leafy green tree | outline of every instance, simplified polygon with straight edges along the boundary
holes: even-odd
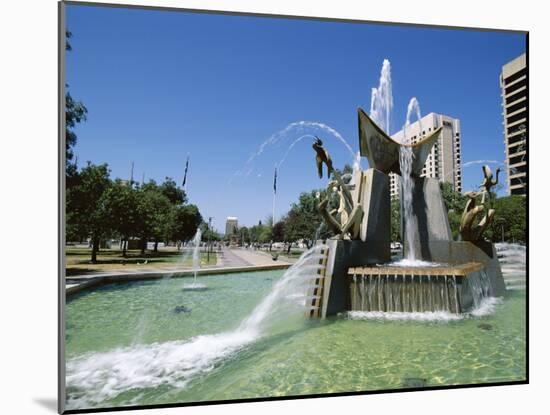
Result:
[[[122,246],[122,256],[126,257],[127,241],[131,236],[135,236],[139,221],[138,202],[138,198],[137,191],[128,182],[117,179],[104,194],[104,204],[107,215],[106,220],[110,228],[121,238]]]
[[[111,231],[110,223],[107,219],[109,216],[109,212],[105,204],[105,195],[111,184],[109,176],[109,170],[107,164],[98,165],[94,165],[88,162],[88,165],[73,177],[73,182],[71,186],[67,188],[66,203],[66,215],[67,233],[68,237],[77,237],[80,239],[90,237],[92,242],[91,260],[94,264],[97,260],[97,255],[101,238],[106,237]]]
[[[397,241],[401,242],[401,213],[400,200],[398,196],[391,198],[391,241]]]
[[[202,237],[202,241],[206,242],[209,241],[218,241],[222,240],[222,236],[211,227],[208,226],[208,223],[203,221],[200,226]]]
[[[272,231],[272,227],[268,225],[262,225],[258,238],[259,242],[262,243],[269,243],[273,240]]]
[[[256,243],[260,242],[260,235],[261,235],[263,231],[263,226],[260,220],[259,224],[253,226],[249,228],[249,238],[251,243]]]
[[[161,188],[152,180],[137,190],[137,214],[139,218],[136,228],[137,235],[140,239],[141,243],[141,252],[144,253],[149,239],[153,239],[155,253],[158,248],[158,242],[164,238],[169,232],[168,228],[171,210],[175,208],[168,197],[163,193]]]
[[[318,230],[322,229],[321,225],[323,221],[319,211],[318,204],[320,199],[324,197],[325,191],[315,191],[301,193],[298,203],[294,203],[288,213],[286,218],[284,230],[284,239],[289,242],[293,242],[303,240],[309,248],[313,244],[315,237],[325,238],[330,235],[325,231],[319,233]],[[317,196],[319,193],[319,199]]]
[[[462,213],[466,203],[467,198],[459,192],[454,190],[451,183],[445,182],[440,182],[440,186],[442,197],[446,206],[447,210],[452,210],[458,213]]]
[[[250,243],[250,233],[248,227],[245,226],[241,226],[239,230],[239,233],[242,239],[242,243],[244,244],[246,243]]]
[[[526,242],[527,238],[527,222],[526,218],[527,214],[526,197],[519,195],[512,195],[510,196],[502,197],[495,199],[494,203],[495,215],[492,223],[486,233],[487,238],[494,242],[499,242],[503,239],[508,242]]]
[[[171,204],[175,206],[181,205],[187,202],[187,197],[184,190],[178,187],[175,181],[171,177],[166,177],[164,182],[158,186],[158,190],[166,197],[167,197]]]
[[[285,239],[285,234],[286,218],[283,218],[283,219],[279,221],[274,225],[273,230],[273,240],[276,242],[283,242],[287,239]]]
[[[174,241],[180,241],[185,242],[190,240],[195,234],[198,227],[204,221],[197,206],[192,204],[176,206],[172,211],[170,219],[170,239]]]

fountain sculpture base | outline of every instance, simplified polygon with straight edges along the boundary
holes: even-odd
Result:
[[[489,282],[483,263],[477,262],[473,262],[454,266],[418,267],[379,266],[350,268],[348,274],[350,281],[350,311],[411,312],[441,312],[460,313],[469,311],[479,305],[483,297],[488,296]]]
[[[315,312],[311,315],[322,318],[348,311],[370,311],[419,312],[442,311],[454,313],[467,312],[479,306],[483,298],[504,296],[505,291],[504,281],[494,246],[488,242],[444,241],[431,241],[426,243],[426,260],[446,265],[403,267],[390,263],[390,254],[388,245],[375,241],[328,240],[327,250],[319,280],[316,284],[323,288],[314,293],[319,297],[315,304]]]

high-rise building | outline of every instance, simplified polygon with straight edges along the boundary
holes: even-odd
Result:
[[[229,236],[233,234],[238,227],[238,218],[236,217],[227,217],[226,221],[225,234],[227,236]]]
[[[424,166],[421,176],[435,178],[442,182],[446,182],[450,183],[455,191],[461,192],[462,188],[461,165],[461,141],[460,120],[442,114],[430,113],[414,123],[408,126],[406,130],[406,141],[414,144],[427,137],[433,133],[439,126],[443,127],[440,137],[433,146]],[[390,175],[390,193],[391,197],[399,195],[399,175],[392,173]],[[392,136],[393,139],[399,142],[403,142],[404,134],[403,129]]]
[[[503,65],[500,77],[501,94],[502,98],[505,152],[508,182],[508,193],[512,195],[525,195],[527,183],[527,96],[527,80],[526,53]]]

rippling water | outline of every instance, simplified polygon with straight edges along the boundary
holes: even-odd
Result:
[[[204,291],[184,291],[182,279],[140,282],[106,286],[74,297],[67,305],[67,404],[69,409],[296,395],[304,394],[401,388],[409,385],[410,379],[416,379],[427,386],[525,380],[526,309],[525,296],[525,247],[500,243],[497,247],[508,291],[504,299],[493,299],[487,307],[469,315],[451,319],[440,316],[379,316],[343,315],[322,321],[304,319],[301,314],[289,315],[270,326],[264,336],[238,329],[239,325],[272,289],[282,275],[282,271],[276,271],[200,277],[209,288]],[[140,339],[135,339],[138,327],[141,331]]]

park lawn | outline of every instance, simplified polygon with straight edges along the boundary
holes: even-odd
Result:
[[[166,250],[160,250],[157,252],[147,251],[142,255],[140,250],[128,250],[126,258],[122,257],[122,251],[119,249],[101,249],[98,253],[96,264],[91,263],[91,248],[82,248],[66,247],[66,276],[107,272],[129,272],[143,270],[168,270],[192,267],[192,256],[191,252],[185,256],[185,260],[182,263],[183,252],[174,249]],[[201,266],[214,266],[217,262],[217,256],[216,252],[211,252],[207,261],[208,254],[201,251]]]

